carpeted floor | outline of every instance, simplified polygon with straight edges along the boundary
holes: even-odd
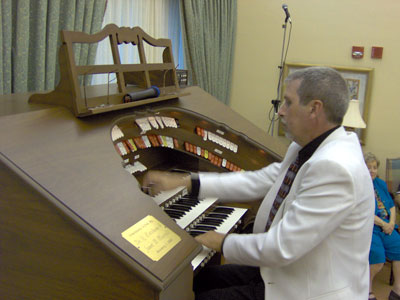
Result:
[[[373,290],[377,299],[378,300],[387,300],[389,294],[391,290],[391,286],[389,285],[390,275],[390,264],[386,263],[383,268],[381,272],[377,274],[374,280],[373,285]]]

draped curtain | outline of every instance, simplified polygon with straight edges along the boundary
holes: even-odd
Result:
[[[82,31],[91,34],[100,30],[107,0],[1,0],[0,9],[0,66],[0,90],[1,94],[17,93],[31,91],[53,90],[58,81],[58,51],[60,44],[60,30]],[[75,47],[75,57],[77,64],[93,64],[96,51],[96,45],[90,46],[85,44]]]
[[[231,82],[231,78],[237,18],[237,0],[180,0],[181,10],[182,30],[187,68],[191,71],[192,80],[194,84],[198,85],[224,103],[229,103]]]
[[[139,26],[148,34],[154,38],[167,38],[171,39],[175,65],[179,65],[179,68],[183,68],[184,63],[183,58],[183,51],[181,39],[180,21],[179,0],[114,0],[108,2],[103,21],[102,28],[111,23],[115,24],[120,27],[131,27]],[[140,63],[137,47],[136,46],[121,44],[118,48],[122,64]],[[103,40],[98,46],[95,65],[113,64],[113,60],[110,47],[109,41]],[[164,49],[145,45],[146,58],[148,63],[158,63],[162,62],[162,50]],[[103,84],[108,82],[115,81],[115,74],[110,73],[110,77],[108,74],[101,74],[93,76],[92,84]]]

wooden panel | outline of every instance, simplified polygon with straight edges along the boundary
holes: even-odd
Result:
[[[0,125],[4,130],[1,136],[7,143],[0,146],[2,154],[25,172],[30,178],[41,186],[59,202],[98,231],[103,236],[136,261],[141,266],[161,282],[168,282],[167,278],[174,270],[176,266],[184,262],[192,251],[199,246],[193,239],[179,228],[154,202],[150,197],[141,192],[135,179],[121,167],[118,156],[115,152],[110,136],[110,118],[93,118],[87,121],[74,118],[69,111],[63,108],[38,111],[27,114],[21,114],[10,117],[4,117],[0,119]],[[152,215],[181,236],[182,241],[168,254],[158,262],[154,262],[129,243],[120,234],[149,214]]]
[[[125,266],[101,246],[100,243],[84,232],[36,191],[3,164],[0,164],[0,171],[0,230],[0,251],[1,255],[0,272],[0,293],[2,299],[96,299],[100,300],[121,299],[156,299],[157,290]]]

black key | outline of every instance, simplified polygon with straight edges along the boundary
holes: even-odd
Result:
[[[167,208],[172,209],[173,209],[181,211],[185,211],[187,212],[191,210],[193,208],[189,206],[181,205],[174,204],[172,205],[171,205]]]
[[[166,212],[168,216],[172,218],[173,219],[179,219],[183,216],[180,216],[176,214],[170,212]]]
[[[208,217],[216,218],[221,219],[227,219],[228,217],[228,215],[219,213],[211,213],[206,216]]]
[[[226,207],[215,207],[215,210],[214,208],[213,212],[222,213],[231,214],[234,210],[234,209]]]
[[[195,231],[190,231],[189,234],[194,237],[195,237],[206,232],[201,231],[198,231],[194,230]]]
[[[215,230],[218,228],[214,226],[202,225],[196,225],[194,228],[194,230],[204,230],[206,231]]]
[[[168,214],[169,216],[174,217],[179,219],[180,218],[185,215],[185,213],[180,211],[167,209],[164,209],[164,212]]]
[[[167,207],[169,208],[164,208],[164,211],[168,211],[176,213],[182,215],[182,216],[186,214],[184,211],[171,208],[172,207]]]
[[[196,201],[184,199],[180,199],[174,203],[183,204],[184,204],[192,206],[194,206],[200,203],[200,201]]]
[[[179,219],[182,217],[169,212],[166,212],[169,217],[173,219]]]
[[[206,218],[202,220],[201,223],[212,225],[213,225],[217,226],[222,224],[224,222],[221,220],[219,220],[211,218]]]

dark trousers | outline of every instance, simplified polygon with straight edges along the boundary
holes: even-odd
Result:
[[[195,300],[264,300],[264,294],[265,290],[263,281],[258,267],[238,266],[240,265],[226,264],[228,265],[212,266],[204,268],[194,279],[194,284],[193,288],[195,293]]]

